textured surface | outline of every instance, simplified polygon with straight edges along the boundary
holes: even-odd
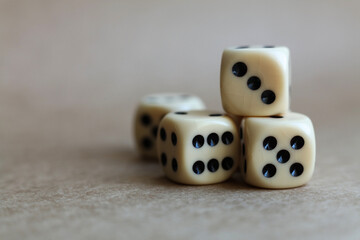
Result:
[[[197,239],[248,239],[252,237],[271,239],[302,239],[309,237],[316,239],[360,239],[360,164],[358,150],[360,143],[360,97],[360,55],[359,2],[311,1],[275,1],[269,2],[241,1],[196,1],[167,2],[158,0],[149,2],[129,1],[22,1],[0,1],[0,239],[108,239],[112,238],[133,239],[147,238],[156,239],[184,239],[190,237]],[[157,163],[141,160],[136,156],[130,126],[138,99],[147,93],[167,91],[191,92],[203,98],[211,109],[221,109],[219,85],[220,60],[223,47],[249,43],[260,44],[280,44],[290,47],[292,63],[292,109],[310,116],[314,123],[317,143],[317,161],[314,177],[307,186],[295,189],[275,191],[251,188],[241,183],[238,174],[226,183],[201,187],[177,185],[165,179]]]

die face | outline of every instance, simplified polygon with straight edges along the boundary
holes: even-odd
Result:
[[[186,132],[186,144],[184,148],[184,158],[189,161],[185,161],[185,162],[189,177],[193,184],[208,184],[221,182],[231,177],[231,176],[237,168],[239,159],[239,139],[236,125],[230,117],[226,116],[216,116],[214,117],[210,117],[197,127],[194,128],[189,125],[188,129],[191,130]]]
[[[234,47],[225,49],[222,57],[220,83],[222,103],[225,111],[240,116],[269,116],[284,113],[288,110],[289,106],[289,50],[285,47],[278,47],[270,48],[258,47],[238,48]]]
[[[243,179],[247,171],[247,164],[245,156],[245,149],[244,132],[244,122],[242,118],[240,122],[239,133],[239,140],[240,144],[239,147],[240,151],[239,164],[239,169],[242,177]]]
[[[238,133],[236,129],[236,125],[232,119],[226,115],[210,111],[192,111],[181,115],[173,113],[167,115],[160,124],[172,130],[175,129],[178,134],[176,150],[166,144],[160,143],[159,147],[159,160],[161,161],[162,151],[166,151],[168,155],[173,154],[178,161],[178,171],[172,171],[165,167],[164,171],[167,176],[174,181],[185,184],[200,185],[217,183],[228,180],[236,169],[238,164],[239,151],[238,146]]]
[[[157,152],[156,151],[156,141],[158,129],[159,124],[161,119],[168,113],[167,109],[161,107],[153,106],[146,106],[140,105],[137,111],[135,119],[136,123],[135,124],[135,139],[137,148],[142,155],[148,157],[156,157]]]
[[[245,154],[241,164],[247,167],[241,171],[245,182],[255,186],[267,188],[288,188],[297,187],[306,184],[311,178],[313,174],[315,163],[315,138],[312,124],[309,118],[303,115],[295,113],[285,114],[283,118],[245,118],[243,122],[245,151]]]
[[[180,131],[176,123],[171,118],[165,117],[160,124],[159,131],[159,135],[157,140],[158,160],[164,171],[166,176],[167,176],[172,180],[176,182],[181,182],[181,173],[182,169],[184,169],[182,161],[178,161],[183,157],[182,150],[182,145],[181,143],[183,138],[182,131]]]
[[[157,154],[155,141],[156,142],[158,127],[161,119],[168,113],[172,111],[186,111],[191,110],[204,109],[205,106],[202,100],[196,96],[191,95],[182,93],[165,93],[161,94],[157,94],[146,96],[142,99],[137,110],[135,118],[135,139],[137,148],[142,155],[147,157],[156,158]]]

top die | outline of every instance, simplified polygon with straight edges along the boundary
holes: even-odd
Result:
[[[285,47],[266,46],[262,47],[252,47],[244,46],[242,47],[231,47],[224,50],[222,57],[220,83],[222,103],[224,110],[229,113],[239,116],[269,116],[278,114],[282,114],[288,111],[289,107],[289,50]]]

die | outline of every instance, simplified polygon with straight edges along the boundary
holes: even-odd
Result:
[[[275,47],[271,46],[259,47],[252,47],[244,46],[242,47],[232,47],[225,49],[222,56],[220,80],[220,85],[222,104],[225,111],[238,116],[270,116],[285,113],[289,108],[289,87],[290,83],[289,76],[289,50],[285,47]]]
[[[162,117],[163,117],[168,113],[174,111],[179,111],[198,110],[205,109],[205,105],[199,97],[193,95],[182,93],[163,93],[159,94],[155,94],[146,96],[142,98],[136,112],[135,117],[134,131],[136,146],[142,156],[152,158],[156,158],[157,154],[155,145],[158,130],[158,126]]]
[[[168,113],[159,124],[159,136],[157,140],[158,157],[159,161],[162,166],[166,176],[173,181],[184,184],[197,185],[201,185],[218,183],[227,180],[234,172],[237,168],[240,154],[239,145],[238,125],[236,125],[234,120],[228,115],[212,111],[194,111],[184,112]]]
[[[282,116],[262,117],[245,117],[242,122],[242,127],[240,131],[240,135],[243,152],[243,156],[240,163],[241,169],[241,174],[245,182],[251,185],[264,188],[271,188],[276,189],[297,187],[306,184],[311,178],[313,174],[315,165],[315,138],[313,126],[311,121],[306,115],[290,112]]]

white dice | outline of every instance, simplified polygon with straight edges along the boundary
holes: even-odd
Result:
[[[278,189],[298,187],[307,183],[313,175],[315,164],[315,137],[312,122],[307,116],[289,111],[290,99],[289,93],[290,85],[290,68],[289,51],[287,47],[264,46],[243,46],[241,47],[231,47],[224,50],[222,57],[220,79],[220,88],[222,104],[226,114],[205,110],[205,106],[199,97],[183,94],[160,94],[148,96],[142,99],[136,114],[135,133],[136,144],[142,155],[150,157],[157,157],[167,177],[175,182],[184,184],[199,185],[218,183],[229,179],[238,167],[244,181],[251,185],[264,188]]]
[[[159,161],[163,168],[166,176],[173,181],[184,184],[199,185],[218,183],[226,180],[231,177],[238,165],[240,153],[239,144],[238,127],[230,116],[221,113],[210,111],[190,111],[188,112],[182,112],[170,113],[165,116],[161,122],[159,128],[159,135],[157,139],[158,157]]]
[[[160,121],[168,112],[179,111],[198,110],[205,109],[205,105],[199,97],[192,95],[181,93],[163,93],[161,94],[155,94],[147,96],[141,99],[140,103],[136,112],[134,128],[135,128],[135,140],[137,148],[142,156],[156,158],[157,154],[155,143]]]
[[[245,117],[242,122],[242,126],[240,133],[242,143],[243,153],[240,166],[242,176],[246,183],[259,187],[268,188],[277,188],[275,189],[297,187],[306,184],[313,175],[315,163],[315,138],[313,126],[311,121],[307,116],[297,113],[289,112],[282,116],[264,117]]]
[[[275,47],[271,46],[259,47],[233,47],[225,49],[222,56],[220,80],[221,95],[223,108],[227,112],[239,116],[268,116],[285,113],[289,108],[289,50],[285,47]]]

